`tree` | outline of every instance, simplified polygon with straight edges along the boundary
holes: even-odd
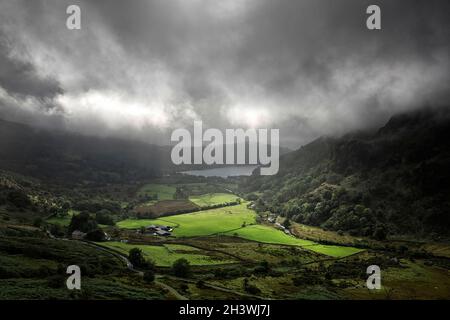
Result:
[[[62,226],[58,224],[51,224],[49,228],[50,233],[53,235],[57,237],[62,236],[65,234]]]
[[[100,229],[96,229],[87,233],[86,238],[91,241],[102,242],[100,241],[105,241],[105,233]]]
[[[243,283],[243,287],[244,291],[248,292],[248,293],[256,295],[257,294],[261,293],[261,290],[257,287],[249,283],[249,282],[248,278],[244,278]]]
[[[172,267],[172,271],[175,276],[180,277],[188,277],[190,274],[190,265],[189,261],[184,258],[180,258],[173,263]]]
[[[40,217],[38,217],[34,219],[33,222],[33,226],[37,227],[37,228],[41,227],[42,223],[43,223],[43,219]]]
[[[134,248],[130,249],[128,257],[129,261],[136,267],[142,267],[146,266],[146,262],[141,249],[137,248]]]
[[[64,200],[66,201],[63,201],[61,205],[61,209],[65,211],[66,212],[70,209],[72,205],[70,201],[68,200]]]
[[[373,234],[373,238],[380,241],[386,240],[387,234],[386,228],[382,225],[378,226],[377,226]]]
[[[71,221],[69,227],[69,232],[71,233],[76,230],[78,230],[86,233],[91,231],[97,229],[97,222],[91,218],[89,213],[85,212],[81,212],[80,214],[72,216]]]
[[[154,281],[155,279],[155,274],[153,270],[147,270],[144,272],[143,279],[144,281],[148,283],[150,283]]]
[[[186,190],[182,187],[177,187],[174,195],[174,199],[187,199],[189,198],[189,194],[187,190]]]
[[[114,222],[111,216],[110,217],[111,212],[110,211],[106,209],[102,209],[96,213],[96,217],[95,219],[98,224],[109,225],[111,226],[114,225]]]
[[[289,218],[286,218],[283,223],[283,226],[287,229],[289,229],[291,225],[291,222]]]

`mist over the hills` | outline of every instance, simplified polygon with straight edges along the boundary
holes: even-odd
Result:
[[[292,148],[302,145],[321,135],[334,135],[357,129],[380,127],[393,114],[423,107],[449,107],[450,23],[448,17],[450,6],[449,1],[376,1],[382,11],[382,31],[368,31],[365,26],[367,1],[348,0],[344,1],[318,0],[299,1],[237,0],[222,2],[204,0],[142,1],[14,1],[0,0],[0,118],[29,124],[78,132],[83,134],[136,139],[151,143],[168,144],[173,128],[191,128],[194,120],[204,120],[204,127],[226,128],[253,127],[280,128],[281,143]],[[77,3],[81,8],[82,30],[75,31],[66,29],[66,7]]]

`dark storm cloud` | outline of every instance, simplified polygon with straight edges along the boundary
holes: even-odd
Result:
[[[0,84],[6,95],[21,94],[51,98],[51,103],[60,106],[67,128],[88,133],[125,135],[160,142],[167,141],[172,128],[191,126],[194,119],[202,119],[207,126],[220,128],[254,126],[280,128],[282,140],[293,148],[323,134],[339,134],[351,130],[381,125],[391,114],[430,105],[449,106],[450,30],[450,3],[445,0],[420,1],[408,0],[388,1],[334,0],[240,0],[218,1],[199,0],[109,1],[0,1],[0,29],[7,35],[20,62],[12,63],[7,48],[0,47]],[[65,8],[70,4],[79,4],[82,11],[82,30],[73,32],[65,28]],[[370,31],[365,27],[366,9],[369,4],[378,4],[382,11],[382,31]]]
[[[11,54],[8,40],[0,32],[0,86],[13,95],[19,95],[26,96],[30,95],[42,99],[51,99],[56,95],[62,93],[62,91],[57,81],[51,78],[45,78],[39,75],[31,63],[22,61],[14,58]]]

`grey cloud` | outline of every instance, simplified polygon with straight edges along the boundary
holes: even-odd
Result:
[[[26,96],[30,95],[39,98],[43,100],[47,99],[51,99],[56,95],[62,93],[59,83],[54,78],[46,78],[39,75],[33,65],[28,62],[19,60],[11,56],[8,40],[0,32],[0,85],[11,94],[16,95]]]
[[[324,134],[340,134],[350,130],[379,126],[395,113],[428,105],[449,106],[450,60],[450,3],[446,0],[376,0],[382,11],[382,31],[370,31],[365,28],[366,8],[373,1],[363,0],[334,1],[330,0],[243,0],[217,1],[201,0],[105,1],[60,1],[52,0],[8,2],[1,0],[0,27],[12,39],[30,51],[29,62],[12,63],[4,48],[0,46],[0,84],[11,94],[23,94],[51,99],[57,94],[70,97],[71,105],[60,105],[61,111],[72,115],[64,120],[69,129],[103,135],[113,134],[161,142],[167,141],[172,127],[192,125],[192,119],[201,118],[207,126],[222,128],[245,124],[244,113],[235,112],[230,116],[229,110],[264,110],[269,118],[264,124],[281,130],[281,139],[291,147],[296,147]],[[117,110],[96,112],[74,102],[90,92],[101,93],[108,99],[112,92],[124,96],[123,100],[147,106],[165,114],[168,124],[158,129],[150,119],[138,128],[110,119]],[[82,7],[82,31],[70,32],[65,29],[65,7],[75,3]],[[36,71],[46,70],[52,76],[45,79],[38,77]]]

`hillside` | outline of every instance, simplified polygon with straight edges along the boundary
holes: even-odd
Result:
[[[61,131],[40,129],[0,119],[0,169],[38,178],[44,181],[61,184],[73,183],[74,184],[86,181],[92,182],[121,183],[127,181],[143,180],[179,171],[197,170],[214,167],[221,167],[221,165],[191,164],[174,165],[171,160],[172,146],[164,146],[152,145],[141,142],[114,138],[102,138]],[[245,158],[247,163],[249,158],[249,148],[248,141],[245,145]],[[292,150],[280,146],[280,154],[285,154]],[[235,145],[235,158],[236,159],[238,146]],[[194,150],[192,147],[191,154],[193,160]],[[223,150],[227,149],[225,144]],[[270,149],[270,144],[266,147]]]
[[[120,182],[126,180],[155,176],[168,169],[170,164],[170,151],[169,147],[163,147],[113,138],[101,138],[81,135],[59,131],[53,131],[33,128],[26,125],[0,120],[0,169],[12,171],[25,175],[61,183],[86,181]]]
[[[258,211],[270,211],[290,218],[295,221],[337,231],[348,231],[352,234],[383,238],[387,235],[410,234],[433,238],[450,235],[449,189],[450,183],[450,149],[447,138],[450,134],[450,113],[448,108],[439,110],[430,109],[394,116],[384,126],[375,132],[360,132],[349,134],[339,138],[322,137],[299,149],[282,157],[280,161],[280,172],[275,176],[253,176],[245,180],[241,185],[241,191],[256,200]]]

